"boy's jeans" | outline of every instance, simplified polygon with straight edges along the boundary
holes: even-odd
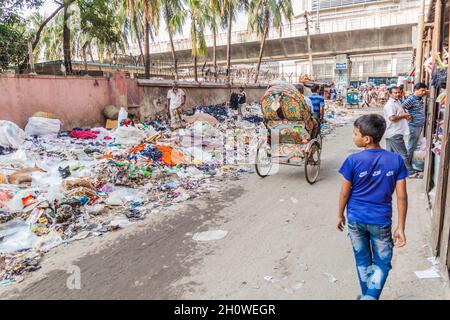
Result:
[[[380,296],[390,270],[392,268],[391,263],[393,252],[393,241],[392,237],[391,226],[382,226],[358,223],[356,222],[348,222],[349,236],[351,240],[355,257],[356,265],[362,293],[362,300],[378,300]]]

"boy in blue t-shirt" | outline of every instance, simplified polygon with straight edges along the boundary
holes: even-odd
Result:
[[[394,243],[397,248],[406,245],[405,225],[408,203],[406,184],[408,173],[403,160],[400,155],[386,151],[379,146],[386,129],[386,122],[382,116],[375,114],[359,117],[354,123],[353,138],[357,147],[364,148],[364,151],[351,155],[347,158],[339,171],[344,178],[340,195],[339,209],[337,227],[338,231],[344,231],[346,220],[344,212],[347,207],[348,229],[353,248],[362,294],[360,298],[364,300],[377,300],[380,296],[390,270]],[[395,190],[397,194],[398,218],[398,225],[392,238],[392,196]]]

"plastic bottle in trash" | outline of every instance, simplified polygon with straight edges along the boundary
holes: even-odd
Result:
[[[123,121],[127,119],[128,117],[128,113],[125,109],[125,108],[122,107],[119,112],[118,119],[118,127],[120,127]]]

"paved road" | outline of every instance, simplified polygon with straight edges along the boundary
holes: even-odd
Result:
[[[346,235],[335,230],[336,212],[340,179],[337,171],[347,154],[356,151],[351,139],[351,124],[339,129],[324,142],[323,169],[318,183],[312,187],[305,181],[303,168],[284,167],[275,175],[264,179],[251,175],[238,181],[230,181],[224,191],[212,195],[201,201],[190,202],[183,210],[171,212],[146,222],[130,231],[106,235],[104,239],[87,239],[68,247],[59,248],[44,261],[43,269],[16,287],[0,292],[1,298],[38,299],[100,299],[104,298],[121,299],[354,299],[358,292],[356,275],[350,243]],[[407,248],[397,251],[393,260],[394,267],[382,298],[389,299],[439,299],[447,297],[447,288],[441,279],[418,280],[412,271],[427,269],[430,265],[426,259],[430,250],[426,247],[430,217],[424,208],[424,201],[418,193],[420,182],[414,182],[409,185],[413,197],[407,232],[409,244]],[[194,233],[209,230],[224,230],[229,232],[224,239],[202,243],[191,240]],[[67,267],[73,263],[81,269],[81,290],[67,289]]]

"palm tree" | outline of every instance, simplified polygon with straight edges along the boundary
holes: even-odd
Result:
[[[160,12],[161,0],[143,0],[144,22],[144,36],[145,58],[145,78],[148,79],[150,78],[150,65],[151,67],[150,58],[150,36],[153,37],[151,29],[155,30],[155,34],[159,28]]]
[[[261,39],[261,42],[259,55],[255,78],[255,83],[258,83],[259,74],[267,37],[269,30],[271,26],[279,28],[281,33],[283,18],[287,20],[289,24],[292,22],[293,15],[292,0],[251,0],[248,5],[247,9],[249,17],[248,24],[249,29],[253,32],[256,31]]]
[[[235,21],[237,13],[247,6],[248,0],[222,0],[221,2],[222,8],[221,12],[226,22],[227,30],[227,81],[229,84],[231,77],[231,45],[232,29],[233,21]]]
[[[209,14],[207,5],[204,0],[186,0],[188,9],[188,13],[190,18],[190,33],[192,45],[192,54],[194,65],[194,80],[198,83],[198,73],[197,66],[199,57],[206,57],[207,53],[207,49],[204,31],[205,29],[205,25],[209,18]]]
[[[213,59],[214,71],[215,81],[217,82],[218,73],[217,72],[218,67],[217,64],[217,36],[218,30],[222,20],[222,4],[223,0],[209,0],[210,16],[208,23],[211,30],[213,34]]]
[[[162,13],[166,24],[171,46],[172,56],[174,65],[175,79],[178,80],[178,60],[177,58],[173,40],[173,35],[178,33],[182,33],[185,22],[187,17],[187,13],[184,9],[182,2],[179,0],[164,0],[162,6]]]
[[[135,39],[138,45],[140,51],[140,55],[142,63],[144,63],[144,53],[142,43],[142,33],[143,35],[142,25],[139,21],[141,17],[142,11],[142,2],[139,0],[122,0],[122,9],[126,12],[132,26],[129,29],[131,37]]]
[[[71,60],[71,39],[70,18],[72,14],[70,6],[76,1],[74,0],[64,0],[63,3],[64,7],[63,10],[64,14],[63,29],[63,43],[64,63],[65,69],[67,74],[72,74],[73,72]]]

